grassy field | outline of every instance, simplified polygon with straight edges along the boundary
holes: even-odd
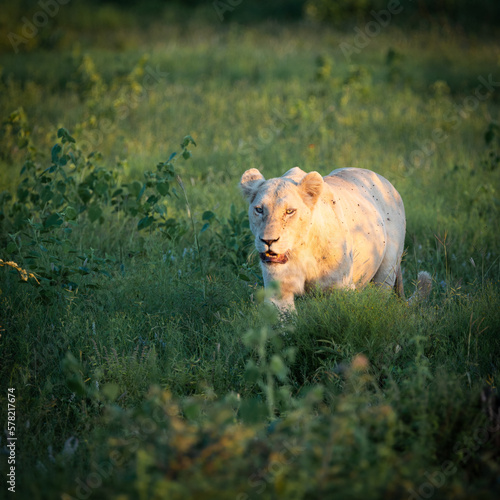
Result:
[[[500,44],[495,40],[444,29],[410,31],[391,25],[346,59],[342,44],[354,44],[355,31],[339,32],[327,27],[305,23],[282,25],[266,23],[251,26],[165,17],[142,29],[127,12],[100,10],[94,19],[61,10],[68,27],[57,40],[34,38],[17,53],[4,44],[0,58],[0,260],[0,410],[3,432],[0,441],[1,491],[8,493],[7,475],[14,466],[17,498],[195,499],[438,498],[496,498],[500,491],[500,421],[497,389],[500,379],[500,234],[497,227],[500,201]],[[372,169],[388,178],[402,194],[408,219],[404,268],[406,295],[412,294],[417,273],[424,269],[434,276],[430,302],[411,308],[395,296],[370,287],[352,292],[313,293],[297,300],[297,316],[284,325],[263,301],[262,282],[238,182],[243,171],[255,166],[270,178],[296,166],[326,174],[335,168],[352,166]]]

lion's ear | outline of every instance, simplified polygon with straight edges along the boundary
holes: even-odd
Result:
[[[303,198],[305,203],[312,207],[314,206],[318,198],[322,192],[324,183],[322,176],[317,172],[313,171],[304,176],[298,186]]]
[[[258,169],[253,168],[244,172],[241,179],[240,183],[240,187],[244,195],[250,203],[254,198],[256,193],[261,184],[265,182],[265,179]]]

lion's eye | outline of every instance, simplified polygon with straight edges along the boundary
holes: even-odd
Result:
[[[287,209],[286,212],[287,215],[291,215],[295,213],[296,211],[296,209]]]
[[[263,208],[259,206],[255,206],[257,207],[254,207],[255,212],[259,214],[262,214],[263,212]]]

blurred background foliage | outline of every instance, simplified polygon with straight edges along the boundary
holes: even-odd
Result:
[[[48,9],[59,9],[57,16],[51,16],[47,23],[40,28],[41,34],[24,46],[25,51],[36,47],[49,48],[74,41],[78,33],[130,27],[147,29],[152,24],[173,23],[180,25],[194,21],[208,23],[233,21],[243,24],[260,23],[264,21],[287,22],[316,22],[328,24],[340,30],[350,29],[356,24],[373,20],[373,11],[377,12],[390,6],[405,12],[396,20],[399,26],[414,29],[426,29],[433,27],[444,29],[457,29],[466,33],[493,34],[498,26],[500,15],[500,3],[494,0],[482,0],[478,2],[462,0],[276,0],[271,2],[264,0],[147,0],[140,2],[133,0],[74,0],[60,4],[55,0],[47,0]],[[0,33],[17,32],[22,26],[24,17],[31,21],[33,15],[42,9],[36,0],[16,0],[3,5],[0,20]],[[1,37],[0,50],[9,50],[10,43],[5,35]]]
[[[378,13],[397,1],[261,1],[241,0],[110,2],[40,0],[3,2],[0,17],[0,408],[6,408],[6,387],[16,387],[19,498],[157,498],[375,498],[396,499],[434,494],[434,498],[490,498],[499,493],[500,273],[500,124],[498,2],[400,1],[402,10],[380,34],[358,44],[356,37]],[[404,199],[407,218],[406,254],[403,263],[406,291],[411,294],[418,270],[431,271],[434,285],[429,303],[415,308],[372,287],[359,291],[313,292],[297,300],[298,317],[283,325],[263,302],[261,275],[238,182],[246,168],[258,167],[270,178],[296,165],[325,174],[338,167],[355,166],[376,170],[393,182]],[[4,435],[0,435],[0,453],[6,453]],[[341,44],[351,45],[349,58]],[[0,460],[2,478],[6,461]]]

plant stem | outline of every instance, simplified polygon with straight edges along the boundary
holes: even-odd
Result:
[[[201,255],[201,251],[197,234],[194,220],[184,185],[180,176],[177,174],[176,179],[184,195],[187,211],[188,216],[191,222],[198,259],[198,262],[200,267],[200,271],[202,275],[202,288],[203,298],[206,299],[206,290],[205,275],[202,262]]]

